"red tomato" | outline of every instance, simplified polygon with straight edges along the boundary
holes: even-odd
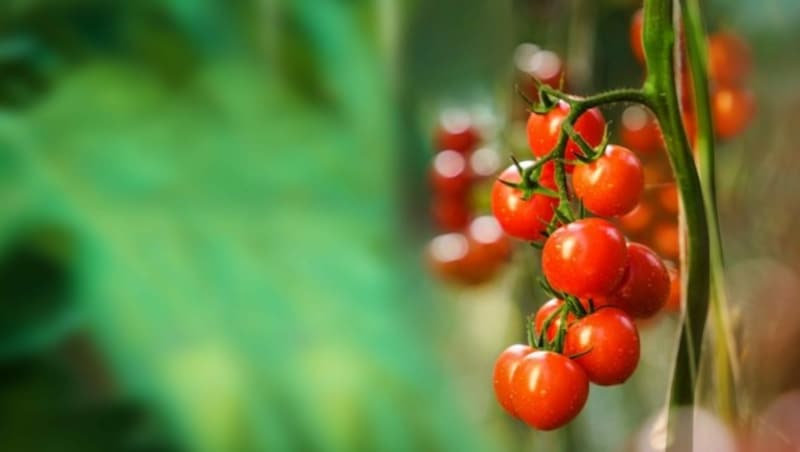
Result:
[[[678,225],[675,223],[663,223],[656,226],[653,231],[653,246],[658,253],[666,258],[673,260],[679,260],[680,250]]]
[[[589,211],[601,216],[614,216],[623,215],[631,211],[639,202],[644,186],[644,175],[641,163],[636,155],[626,148],[615,145],[608,145],[602,157],[592,163],[577,165],[572,176],[573,188],[578,198],[582,199],[585,206]]]
[[[439,195],[435,195],[431,202],[431,211],[435,225],[440,229],[444,231],[457,231],[466,227],[469,223],[469,203],[465,196]]]
[[[451,150],[461,152],[467,152],[473,149],[478,143],[480,139],[479,133],[472,124],[472,121],[468,113],[462,110],[454,109],[442,112],[440,119],[440,124],[435,133],[435,145],[437,150]]]
[[[599,385],[613,385],[623,383],[632,375],[636,368],[640,357],[640,344],[638,331],[632,319],[621,310],[613,307],[604,307],[571,324],[566,334],[564,353],[569,356],[584,353],[575,360],[585,371],[590,381]]]
[[[496,397],[501,406],[512,416],[517,416],[512,401],[512,378],[522,358],[534,351],[530,346],[521,344],[516,344],[510,346],[500,354],[495,363],[493,374],[493,385]]]
[[[711,102],[712,116],[714,126],[714,130],[717,136],[722,139],[728,139],[742,132],[750,122],[755,113],[756,107],[756,103],[755,98],[749,90],[742,88],[720,87],[713,90]]]
[[[643,107],[636,105],[632,105],[625,109],[622,116],[621,135],[622,142],[636,152],[647,153],[664,149],[664,144],[662,134],[658,123],[653,115]]]
[[[569,105],[564,102],[560,103],[546,114],[542,115],[531,113],[527,125],[527,136],[530,147],[534,155],[540,157],[545,156],[553,150],[558,140],[562,124],[569,111]],[[605,126],[605,121],[600,110],[593,108],[582,114],[577,120],[573,129],[592,147],[597,146],[602,142]],[[576,154],[581,152],[577,144],[573,140],[568,140],[565,151],[565,159],[574,160]],[[572,171],[572,165],[567,165],[567,171]]]
[[[542,254],[542,268],[545,276],[553,288],[583,298],[601,298],[614,290],[623,277],[627,261],[627,251],[624,236],[614,225],[600,218],[586,218],[560,227],[546,240]]]
[[[658,197],[660,205],[662,206],[667,213],[674,215],[678,215],[679,206],[677,188],[673,185],[672,185],[659,189]]]
[[[491,279],[496,272],[501,262],[487,248],[477,247],[468,237],[460,233],[450,233],[436,236],[428,245],[427,254],[429,263],[436,274],[443,279],[462,284],[469,285],[481,284]]]
[[[503,261],[509,259],[511,252],[511,246],[499,223],[493,216],[486,215],[477,217],[470,222],[467,235],[470,242],[470,246],[486,254],[497,261]]]
[[[458,195],[466,191],[470,185],[471,181],[467,160],[461,153],[451,150],[445,150],[437,153],[433,161],[430,174],[431,184],[435,191],[441,194]]]
[[[670,285],[669,295],[664,307],[666,311],[675,312],[680,312],[681,308],[681,288],[680,273],[676,268],[669,267],[668,270]]]
[[[629,31],[629,38],[632,52],[638,61],[643,64],[645,62],[645,58],[643,44],[643,9],[640,8],[633,14]]]
[[[572,360],[563,355],[547,351],[534,351],[526,356],[520,361],[512,378],[512,399],[514,410],[517,416],[532,427],[541,430],[551,430],[562,426],[576,417],[585,404],[588,397],[588,379],[584,370]]]
[[[534,332],[538,335],[542,330],[545,322],[547,318],[564,304],[563,300],[553,298],[542,305],[537,312],[534,319]],[[551,322],[547,330],[546,338],[549,340],[553,340],[556,336],[560,323],[561,325],[560,315],[556,315]],[[569,313],[567,319],[567,323],[572,322],[575,318],[573,314]]]
[[[607,299],[608,303],[620,308],[633,317],[642,318],[652,317],[663,307],[667,300],[670,292],[670,279],[666,268],[660,257],[648,247],[637,243],[628,243],[628,268],[620,286]]]
[[[494,184],[492,191],[492,211],[502,227],[507,234],[520,239],[534,241],[543,238],[542,234],[553,217],[553,210],[558,204],[558,199],[534,193],[527,201],[522,199],[522,191],[505,185],[498,180]],[[498,178],[506,181],[516,183],[522,180],[516,167],[512,165],[501,174]],[[545,186],[551,185],[547,188],[556,188],[548,178],[542,178],[541,182]],[[523,168],[533,165],[533,161],[525,161],[520,163]]]
[[[709,78],[723,85],[738,85],[742,83],[750,73],[752,62],[750,47],[738,36],[732,33],[724,32],[719,32],[710,36],[708,40],[709,74]]]
[[[652,209],[646,202],[640,202],[633,210],[623,216],[619,217],[618,222],[623,230],[629,233],[635,233],[643,231],[650,223],[653,217]]]

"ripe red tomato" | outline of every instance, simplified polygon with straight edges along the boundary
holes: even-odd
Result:
[[[672,260],[679,260],[680,251],[679,232],[678,225],[675,223],[669,222],[656,225],[653,231],[653,247],[660,255]]]
[[[564,102],[560,103],[546,114],[542,115],[531,113],[527,125],[527,136],[530,147],[534,155],[540,157],[546,155],[554,149],[559,137],[562,124],[569,111],[569,105]],[[605,126],[605,121],[599,109],[592,108],[581,115],[575,123],[574,130],[592,147],[597,146],[602,142]],[[565,151],[565,159],[574,160],[576,154],[581,152],[579,147],[573,140],[568,140]],[[567,172],[572,170],[572,165],[566,165]]]
[[[726,32],[719,32],[710,36],[708,40],[709,74],[710,79],[727,86],[741,84],[750,73],[752,62],[751,52],[747,43],[738,36],[732,33]]]
[[[588,397],[588,379],[584,370],[572,360],[563,355],[547,351],[534,351],[526,356],[520,361],[512,378],[512,399],[514,410],[517,416],[532,427],[541,430],[551,430],[562,426],[576,417],[585,404]]]
[[[625,109],[622,116],[621,127],[621,139],[624,144],[636,152],[648,153],[664,149],[663,136],[657,121],[653,115],[643,107],[636,105],[632,105]]]
[[[558,199],[534,193],[527,201],[522,199],[522,191],[505,185],[498,180],[494,184],[492,191],[492,212],[506,233],[514,237],[525,240],[534,241],[543,238],[542,234],[553,217],[553,210],[558,204]],[[515,184],[521,180],[517,167],[512,165],[505,170],[498,178]],[[541,178],[541,184],[550,188],[556,188],[551,179]],[[523,168],[533,165],[533,161],[525,161],[520,163]]]
[[[469,224],[469,203],[465,196],[440,195],[436,195],[432,198],[431,205],[431,212],[435,225],[440,229],[444,231],[457,231],[462,229]]]
[[[665,304],[664,309],[671,312],[680,312],[681,308],[681,288],[680,273],[676,268],[669,267],[668,271],[670,283],[670,288],[669,295]]]
[[[432,163],[430,176],[431,184],[435,191],[441,194],[460,195],[468,189],[472,180],[469,171],[467,160],[461,153],[451,150],[445,150],[437,153]]]
[[[542,330],[545,322],[547,318],[564,304],[563,300],[553,298],[542,305],[537,312],[534,318],[534,332],[538,335]],[[546,337],[549,340],[553,340],[558,332],[559,326],[561,323],[560,315],[556,315],[551,322],[547,330]],[[567,318],[567,322],[568,324],[574,320],[574,315],[570,313]]]
[[[643,231],[650,223],[653,217],[653,212],[649,204],[641,201],[632,211],[618,218],[618,222],[623,230],[628,233],[637,233]]]
[[[501,406],[512,416],[517,416],[512,401],[512,378],[522,358],[534,351],[530,346],[521,344],[516,344],[510,346],[500,354],[495,363],[493,374],[493,385],[496,397]]]
[[[440,120],[440,124],[435,133],[435,145],[437,150],[451,150],[461,152],[467,152],[473,149],[478,143],[480,139],[480,135],[472,124],[472,120],[467,112],[462,110],[454,109],[442,112]]]
[[[573,187],[576,195],[581,199],[588,210],[600,216],[616,216],[623,215],[631,211],[639,202],[644,186],[644,175],[641,162],[633,152],[621,146],[613,145],[608,145],[603,156],[591,163],[577,165],[572,176]]]
[[[631,49],[636,59],[642,64],[645,62],[645,58],[643,44],[643,10],[641,7],[633,14],[629,31],[629,36]]]
[[[467,235],[470,242],[470,247],[481,253],[485,253],[490,258],[498,262],[506,260],[510,257],[511,251],[511,246],[498,221],[493,216],[487,215],[483,215],[475,218],[470,222]]]
[[[628,243],[627,249],[628,253],[628,267],[621,284],[607,299],[610,304],[618,307],[633,317],[646,318],[653,316],[663,307],[667,300],[670,290],[670,279],[666,268],[660,257],[648,247],[638,243]]]
[[[448,233],[436,237],[428,244],[427,255],[429,264],[434,272],[443,279],[453,282],[466,285],[473,285],[485,283],[493,277],[502,262],[487,248],[478,246],[468,237],[460,233]]]
[[[659,189],[658,196],[659,202],[666,212],[674,215],[678,215],[679,206],[677,189],[674,185],[670,185]]]
[[[756,101],[754,95],[748,90],[743,88],[719,87],[713,90],[711,102],[712,116],[715,132],[718,137],[722,139],[729,139],[743,131],[750,122],[755,113],[756,107]]]
[[[599,218],[586,218],[560,227],[546,240],[542,254],[542,268],[545,276],[553,288],[583,298],[600,298],[611,293],[622,279],[627,263],[627,252],[625,238],[615,226],[607,221]]]
[[[599,385],[613,385],[623,383],[632,375],[636,368],[640,357],[640,344],[638,331],[632,319],[620,309],[608,306],[600,309],[574,322],[569,328],[566,335],[564,353],[569,356],[585,353],[574,359],[585,371],[590,381]]]

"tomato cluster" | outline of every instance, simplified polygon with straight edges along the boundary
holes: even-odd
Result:
[[[510,242],[494,217],[477,213],[472,201],[474,188],[482,181],[496,172],[498,164],[497,152],[489,147],[481,147],[482,136],[467,112],[460,110],[446,110],[442,114],[434,135],[435,152],[430,169],[430,183],[433,193],[431,200],[431,213],[434,225],[441,233],[430,242],[427,248],[427,257],[432,268],[443,279],[463,284],[480,284],[492,278],[510,254]]]

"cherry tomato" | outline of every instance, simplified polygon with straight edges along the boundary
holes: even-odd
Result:
[[[443,111],[440,118],[440,124],[435,134],[435,145],[438,150],[451,150],[459,152],[467,152],[473,149],[478,143],[480,139],[480,135],[473,125],[469,114],[465,111],[457,109]]]
[[[486,215],[477,217],[470,222],[467,235],[470,242],[470,246],[481,252],[485,253],[491,258],[499,262],[506,260],[510,257],[511,251],[511,246],[499,223],[493,216]]]
[[[653,212],[651,207],[646,202],[640,202],[633,210],[623,216],[619,217],[618,222],[623,230],[630,233],[637,233],[643,231],[650,223],[653,217]]]
[[[522,358],[512,377],[512,399],[514,410],[517,416],[532,427],[541,430],[551,430],[562,426],[576,417],[585,404],[588,397],[588,379],[584,370],[572,360],[563,355],[548,351],[535,351]]]
[[[749,46],[738,36],[732,33],[726,32],[719,32],[710,36],[708,40],[709,73],[709,77],[713,80],[723,85],[738,85],[742,83],[750,73],[752,62],[751,52]]]
[[[653,244],[654,248],[658,253],[666,258],[673,260],[678,260],[680,254],[679,233],[678,224],[669,222],[658,224],[653,230]]]
[[[545,322],[547,318],[564,304],[563,300],[553,298],[542,305],[537,312],[534,318],[534,332],[538,335],[542,330]],[[546,337],[549,340],[553,340],[557,334],[561,320],[560,315],[557,314],[551,322],[547,330]],[[570,313],[567,318],[567,324],[574,320],[574,315]]]
[[[516,344],[510,346],[500,354],[495,363],[493,374],[493,385],[496,397],[501,406],[512,416],[517,416],[512,401],[512,378],[521,360],[527,355],[533,352],[533,349],[527,345],[520,344]]]
[[[638,331],[632,319],[622,310],[609,306],[600,309],[572,323],[566,334],[564,353],[569,356],[582,354],[574,359],[585,371],[590,381],[599,385],[614,385],[623,383],[632,375],[636,368],[640,357],[640,344]]]
[[[628,243],[627,249],[628,255],[628,265],[626,273],[620,285],[607,299],[608,303],[618,307],[633,317],[642,318],[652,317],[665,305],[670,292],[670,279],[666,268],[660,257],[648,247],[637,243]]]
[[[553,217],[553,210],[558,204],[558,199],[534,193],[528,200],[522,200],[522,191],[505,185],[498,180],[494,183],[492,191],[492,211],[502,227],[507,234],[520,239],[534,241],[543,238],[542,234]],[[514,183],[520,182],[521,178],[516,167],[512,165],[500,175],[499,179]],[[555,188],[552,179],[541,178],[541,184],[550,188]],[[523,168],[533,165],[532,161],[519,162]]]
[[[660,204],[664,209],[664,211],[670,214],[674,215],[678,215],[679,206],[677,189],[674,185],[670,185],[659,189],[658,194],[658,199]]]
[[[545,243],[542,254],[542,268],[545,276],[553,288],[583,298],[600,298],[612,292],[623,277],[627,261],[627,251],[624,236],[614,225],[600,218],[586,218],[563,226],[554,231]]]
[[[603,156],[591,163],[577,165],[572,176],[573,187],[576,195],[581,199],[588,210],[598,215],[605,216],[616,216],[628,213],[636,206],[640,199],[644,186],[644,176],[641,162],[635,154],[622,146],[608,145]]]
[[[471,180],[467,160],[461,153],[451,150],[445,150],[437,153],[433,161],[430,178],[432,186],[436,192],[443,194],[458,195],[466,191],[470,184]]]
[[[527,125],[527,136],[530,147],[534,155],[539,157],[544,156],[554,149],[559,137],[561,126],[569,111],[569,105],[564,102],[560,103],[547,113],[542,115],[531,113]],[[574,130],[592,147],[599,145],[603,137],[605,126],[605,121],[600,110],[593,108],[579,116],[574,126]],[[579,147],[574,141],[570,140],[566,144],[565,155],[566,160],[574,160],[576,154],[581,152]],[[566,165],[567,171],[572,171],[572,165]]]
[[[664,149],[663,137],[658,123],[653,115],[643,107],[636,105],[632,105],[625,109],[622,116],[621,137],[622,142],[636,152],[648,153]]]
[[[756,107],[756,103],[755,98],[749,90],[742,88],[720,87],[713,90],[711,102],[712,116],[716,135],[723,139],[729,139],[743,131],[750,122],[755,113]]]
[[[474,246],[474,242],[462,233],[449,233],[435,237],[428,245],[427,254],[430,265],[435,273],[443,279],[460,284],[469,285],[481,284],[491,279],[495,274],[501,262],[487,248]]]
[[[645,62],[645,58],[643,44],[643,9],[640,8],[633,14],[629,31],[629,36],[631,49],[636,59],[642,64]]]
[[[680,272],[676,269],[668,266],[668,271],[670,283],[669,295],[664,307],[666,311],[675,312],[680,312],[681,308],[681,289]]]
[[[465,196],[439,195],[435,195],[431,202],[431,211],[434,222],[437,227],[444,231],[457,231],[466,227],[469,223],[469,203]]]

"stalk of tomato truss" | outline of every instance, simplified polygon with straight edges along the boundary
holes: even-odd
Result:
[[[709,306],[709,241],[707,220],[703,202],[702,187],[693,160],[689,143],[682,122],[675,77],[675,51],[674,4],[672,0],[646,0],[644,6],[644,24],[643,39],[648,75],[644,85],[649,107],[656,115],[661,125],[683,206],[682,214],[686,227],[687,246],[682,247],[683,260],[686,268],[683,292],[686,301],[681,320],[678,348],[669,396],[670,406],[668,425],[674,427],[675,406],[694,404],[701,345]],[[693,437],[690,431],[687,438]]]
[[[709,225],[711,298],[710,303],[715,346],[714,369],[717,391],[716,401],[721,415],[728,421],[735,420],[737,413],[737,407],[734,391],[738,377],[738,365],[735,352],[736,348],[731,332],[724,279],[724,263],[716,203],[714,139],[707,74],[707,45],[698,0],[681,0],[681,10],[687,41],[688,67],[692,78],[698,135],[695,144],[698,155],[698,167],[700,179],[704,194],[704,204]]]

